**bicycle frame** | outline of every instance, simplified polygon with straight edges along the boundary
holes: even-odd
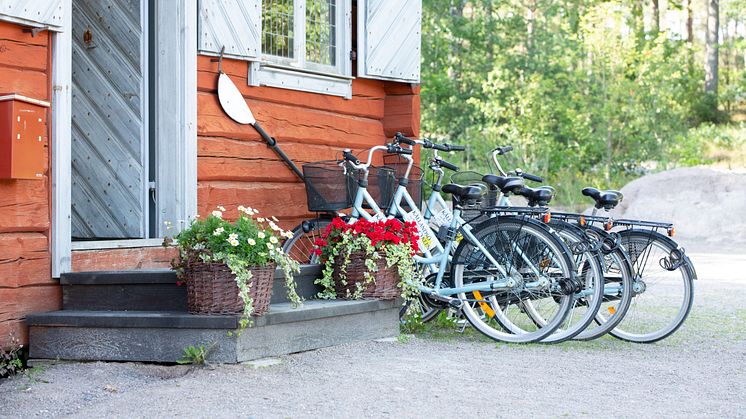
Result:
[[[512,288],[510,284],[514,283],[507,271],[490,253],[472,233],[472,228],[461,217],[461,209],[457,207],[453,209],[448,229],[452,232],[460,232],[462,236],[484,254],[503,279],[482,282],[460,287],[441,287],[447,266],[450,261],[450,253],[444,250],[455,247],[456,234],[448,234],[446,243],[441,245],[427,222],[433,215],[429,208],[436,205],[447,209],[447,205],[439,193],[432,193],[428,201],[427,218],[422,213],[406,188],[406,183],[399,183],[387,215],[386,216],[367,190],[368,169],[374,152],[387,149],[383,145],[371,148],[367,164],[351,164],[357,169],[365,171],[364,182],[360,182],[353,206],[350,221],[353,222],[361,217],[371,221],[393,218],[400,214],[407,221],[414,221],[422,232],[421,235],[427,234],[433,242],[433,248],[422,247],[424,256],[414,255],[413,259],[419,264],[437,268],[436,279],[433,287],[419,286],[420,291],[432,295],[451,296],[456,294],[477,291],[489,292],[499,290],[508,290]],[[525,256],[520,248],[513,247],[530,266],[540,280],[524,284],[525,289],[532,289],[544,286],[548,280]],[[409,175],[413,162],[411,157],[405,155],[409,165],[404,175]],[[363,203],[367,203],[374,214],[368,213],[363,207]],[[411,211],[407,212],[401,206],[402,201],[406,202]]]

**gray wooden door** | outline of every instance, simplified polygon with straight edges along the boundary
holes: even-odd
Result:
[[[146,199],[147,175],[144,107],[147,103],[144,79],[144,40],[145,36],[141,0],[73,0],[72,21],[73,52],[72,69],[72,238],[90,239],[145,238],[147,224]]]

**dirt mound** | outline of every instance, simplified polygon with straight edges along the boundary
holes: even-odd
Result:
[[[642,177],[628,184],[621,190],[624,195],[623,201],[614,212],[615,218],[628,218],[672,222],[676,225],[676,239],[695,247],[711,245],[732,245],[739,248],[746,246],[746,173],[740,173],[703,167],[682,168]]]

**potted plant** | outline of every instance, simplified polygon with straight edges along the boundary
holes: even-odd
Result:
[[[269,218],[253,217],[260,212],[250,207],[238,206],[238,219],[232,222],[223,219],[224,207],[220,206],[208,216],[193,220],[190,226],[173,237],[179,250],[179,258],[171,262],[179,279],[186,283],[189,312],[196,314],[242,314],[241,329],[249,324],[250,315],[259,316],[266,312],[270,301],[275,268],[279,267],[283,271],[289,300],[296,306],[303,301],[296,293],[293,274],[299,272],[299,265],[282,251],[280,240],[293,234],[278,227],[276,217]]]
[[[362,298],[393,299],[401,296],[408,300],[414,300],[419,293],[418,286],[421,282],[421,276],[412,257],[418,250],[418,232],[414,222],[404,222],[394,219],[373,222],[362,219],[349,224],[337,216],[327,227],[321,238],[317,238],[315,251],[324,265],[323,276],[315,282],[325,287],[319,297],[326,298],[357,299]]]

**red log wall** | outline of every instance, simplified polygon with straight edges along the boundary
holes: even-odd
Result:
[[[23,321],[25,315],[32,312],[54,310],[59,309],[61,302],[60,290],[56,280],[51,279],[51,268],[49,239],[50,219],[50,197],[49,162],[48,158],[42,180],[0,180],[0,347],[6,346],[11,334],[23,342],[27,343],[27,330]],[[29,33],[24,33],[21,26],[0,21],[0,93],[14,93],[46,101],[51,101],[51,59],[50,36],[48,32],[41,32],[35,38]],[[48,156],[48,136],[44,140]]]
[[[307,162],[338,158],[345,147],[358,152],[383,143],[397,131],[416,136],[419,131],[419,88],[408,84],[359,79],[353,81],[353,95],[350,101],[340,97],[265,87],[252,87],[247,84],[248,63],[224,59],[223,69],[232,79],[244,96],[258,121],[269,134],[277,139],[280,146],[297,165]],[[253,128],[235,123],[222,111],[217,98],[217,64],[205,56],[199,56],[198,62],[198,214],[207,214],[220,204],[228,209],[228,217],[235,217],[237,205],[253,206],[264,213],[278,217],[283,227],[290,228],[311,215],[307,212],[304,186],[292,172],[262,140]]]

